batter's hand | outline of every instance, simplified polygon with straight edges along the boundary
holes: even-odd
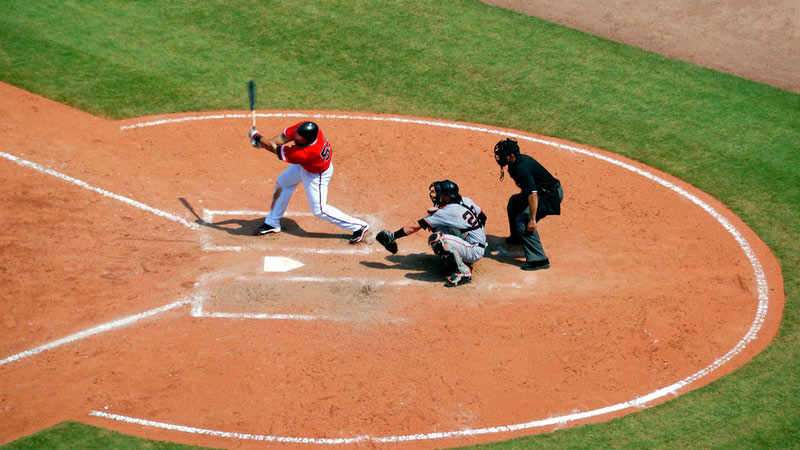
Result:
[[[393,232],[382,230],[377,234],[376,239],[379,243],[387,249],[390,253],[394,254],[398,252],[398,247]]]
[[[251,145],[256,148],[262,147],[261,146],[261,142],[262,136],[254,126],[249,132],[248,134],[250,139]]]

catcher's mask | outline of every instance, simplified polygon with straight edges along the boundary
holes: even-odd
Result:
[[[500,179],[503,180],[504,176],[504,172],[503,167],[508,164],[508,156],[513,154],[517,156],[520,152],[519,146],[515,138],[507,138],[500,141],[494,146],[494,154],[496,162],[501,168],[501,175]]]
[[[312,143],[316,140],[318,133],[318,126],[313,122],[308,121],[302,123],[297,129],[297,134],[301,139],[296,140],[296,143],[300,145],[308,145]]]
[[[459,189],[455,182],[448,180],[444,180],[440,181],[436,181],[431,184],[429,188],[429,195],[431,200],[435,206],[440,207],[450,203],[456,203],[461,201],[461,197],[459,193]],[[445,200],[445,196],[448,198]]]

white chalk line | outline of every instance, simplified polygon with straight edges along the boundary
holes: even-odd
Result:
[[[381,437],[363,436],[338,439],[290,437],[235,433],[170,424],[92,410],[91,415],[124,422],[197,434],[203,434],[240,439],[273,442],[324,444],[347,444],[368,441],[379,443],[403,442],[483,435],[523,430],[553,425],[564,425],[568,423],[633,408],[639,408],[670,395],[676,395],[683,388],[715,371],[741,353],[757,336],[766,318],[769,301],[769,289],[762,266],[748,242],[734,226],[718,212],[705,202],[669,181],[627,163],[580,148],[538,138],[487,128],[445,122],[400,118],[321,114],[281,113],[257,114],[261,117],[307,117],[383,121],[419,124],[476,131],[535,142],[599,159],[641,175],[693,202],[713,217],[732,235],[749,260],[756,279],[758,296],[758,307],[753,321],[747,332],[734,347],[706,367],[675,383],[629,401],[593,410],[511,425],[444,432]],[[209,116],[196,116],[147,122],[121,127],[127,129],[186,121],[249,117],[244,114],[226,114]]]
[[[394,288],[415,285],[421,286],[432,284],[428,282],[415,280],[387,280],[379,278],[345,277],[323,277],[272,275],[249,276],[243,275],[232,277],[217,274],[202,277],[196,284],[197,290],[194,296],[191,316],[201,318],[249,319],[262,320],[330,321],[341,322],[352,322],[353,318],[345,316],[317,315],[310,315],[283,313],[241,313],[221,311],[206,311],[206,304],[208,297],[207,289],[211,286],[212,282],[222,280],[232,280],[249,283],[318,283],[322,284],[345,283],[375,287],[389,286]],[[462,289],[474,288],[484,291],[492,291],[498,289],[519,289],[527,287],[520,283],[475,283]],[[399,323],[406,323],[405,319],[400,318],[392,321]]]
[[[198,291],[195,295],[192,301],[192,308],[190,313],[191,317],[202,318],[246,319],[267,320],[285,320],[308,321],[320,320],[337,321],[345,321],[345,318],[341,318],[326,316],[303,315],[297,314],[280,314],[258,313],[240,313],[218,312],[206,312],[204,308],[204,304],[207,299],[207,293],[204,291]]]
[[[586,419],[605,414],[609,414],[632,407],[641,407],[634,401],[624,403],[582,413],[576,413],[514,425],[479,428],[469,428],[455,431],[389,436],[373,436],[365,435],[348,438],[324,438],[280,436],[230,432],[187,426],[155,421],[95,410],[91,411],[88,415],[126,423],[188,433],[235,439],[271,442],[301,444],[332,445],[345,445],[363,442],[384,443],[401,443],[428,440],[473,437],[489,434],[503,433],[556,425],[564,425],[569,422]]]
[[[180,217],[160,210],[137,201],[111,192],[101,188],[90,185],[85,182],[41,165],[4,152],[0,151],[0,156],[22,166],[33,169],[41,173],[53,176],[62,180],[119,201],[126,204],[178,223],[186,227],[197,230],[199,225],[191,223]]]
[[[379,287],[384,286],[398,287],[415,285],[418,286],[424,286],[431,285],[430,281],[406,279],[402,280],[388,280],[381,278],[353,277],[338,276],[319,276],[315,277],[309,276],[266,275],[256,276],[239,276],[234,279],[239,281],[252,282],[261,282],[268,280],[273,283],[346,283],[366,285]],[[494,283],[485,283],[473,281],[473,282],[465,286],[464,290],[472,288],[491,290],[497,289],[518,288],[526,287],[523,284],[514,282],[504,283],[500,282]]]
[[[47,351],[57,347],[83,339],[105,332],[118,328],[124,327],[145,319],[179,307],[191,303],[191,299],[183,299],[167,305],[121,319],[103,324],[56,340],[40,346],[0,360],[0,366],[15,361]]]
[[[342,249],[338,248],[294,247],[279,246],[278,249],[283,254],[293,253],[324,254],[361,255],[371,254],[375,251],[368,246],[358,245],[351,248]],[[244,246],[220,246],[212,244],[210,235],[201,231],[201,235],[200,239],[203,250],[209,252],[227,252],[231,251],[236,252],[241,252],[247,249],[251,249],[255,248],[269,251],[275,249],[276,246],[266,245],[242,247]],[[265,211],[245,210],[213,210],[203,209],[203,222],[207,224],[212,224],[216,216],[265,216],[269,213]],[[313,213],[309,212],[299,212],[287,211],[283,216],[294,217],[313,217]],[[367,214],[365,217],[375,220],[373,216]],[[269,239],[265,236],[264,240]]]
[[[193,223],[173,214],[158,209],[132,199],[89,184],[81,180],[54,170],[34,162],[0,151],[0,156],[19,165],[33,169],[44,174],[50,175],[88,190],[116,200],[128,205],[156,215],[178,223],[193,230],[200,231],[202,227],[198,223]],[[332,254],[369,254],[373,252],[371,248],[359,246],[361,248],[345,249],[299,248],[284,248],[281,250],[299,253]],[[205,251],[240,252],[245,249],[241,246],[217,246],[210,243],[207,233],[200,232],[201,247]],[[212,223],[214,214],[267,215],[264,211],[244,211],[210,211],[211,217],[202,219],[207,223]],[[290,212],[285,215],[301,217],[314,216],[310,212]]]

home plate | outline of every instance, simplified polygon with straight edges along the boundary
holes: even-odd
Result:
[[[265,256],[264,259],[264,272],[287,272],[302,266],[305,264],[287,257]]]

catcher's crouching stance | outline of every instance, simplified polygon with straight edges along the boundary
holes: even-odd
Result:
[[[427,239],[434,253],[454,272],[446,279],[445,286],[453,287],[468,283],[472,280],[471,266],[483,257],[486,246],[486,238],[484,228],[486,216],[470,198],[459,195],[458,186],[450,180],[435,181],[430,186],[430,197],[435,207],[428,210],[429,215],[394,232],[384,230],[378,233],[375,239],[394,255],[398,249],[396,239],[412,234],[422,229],[434,232]]]

